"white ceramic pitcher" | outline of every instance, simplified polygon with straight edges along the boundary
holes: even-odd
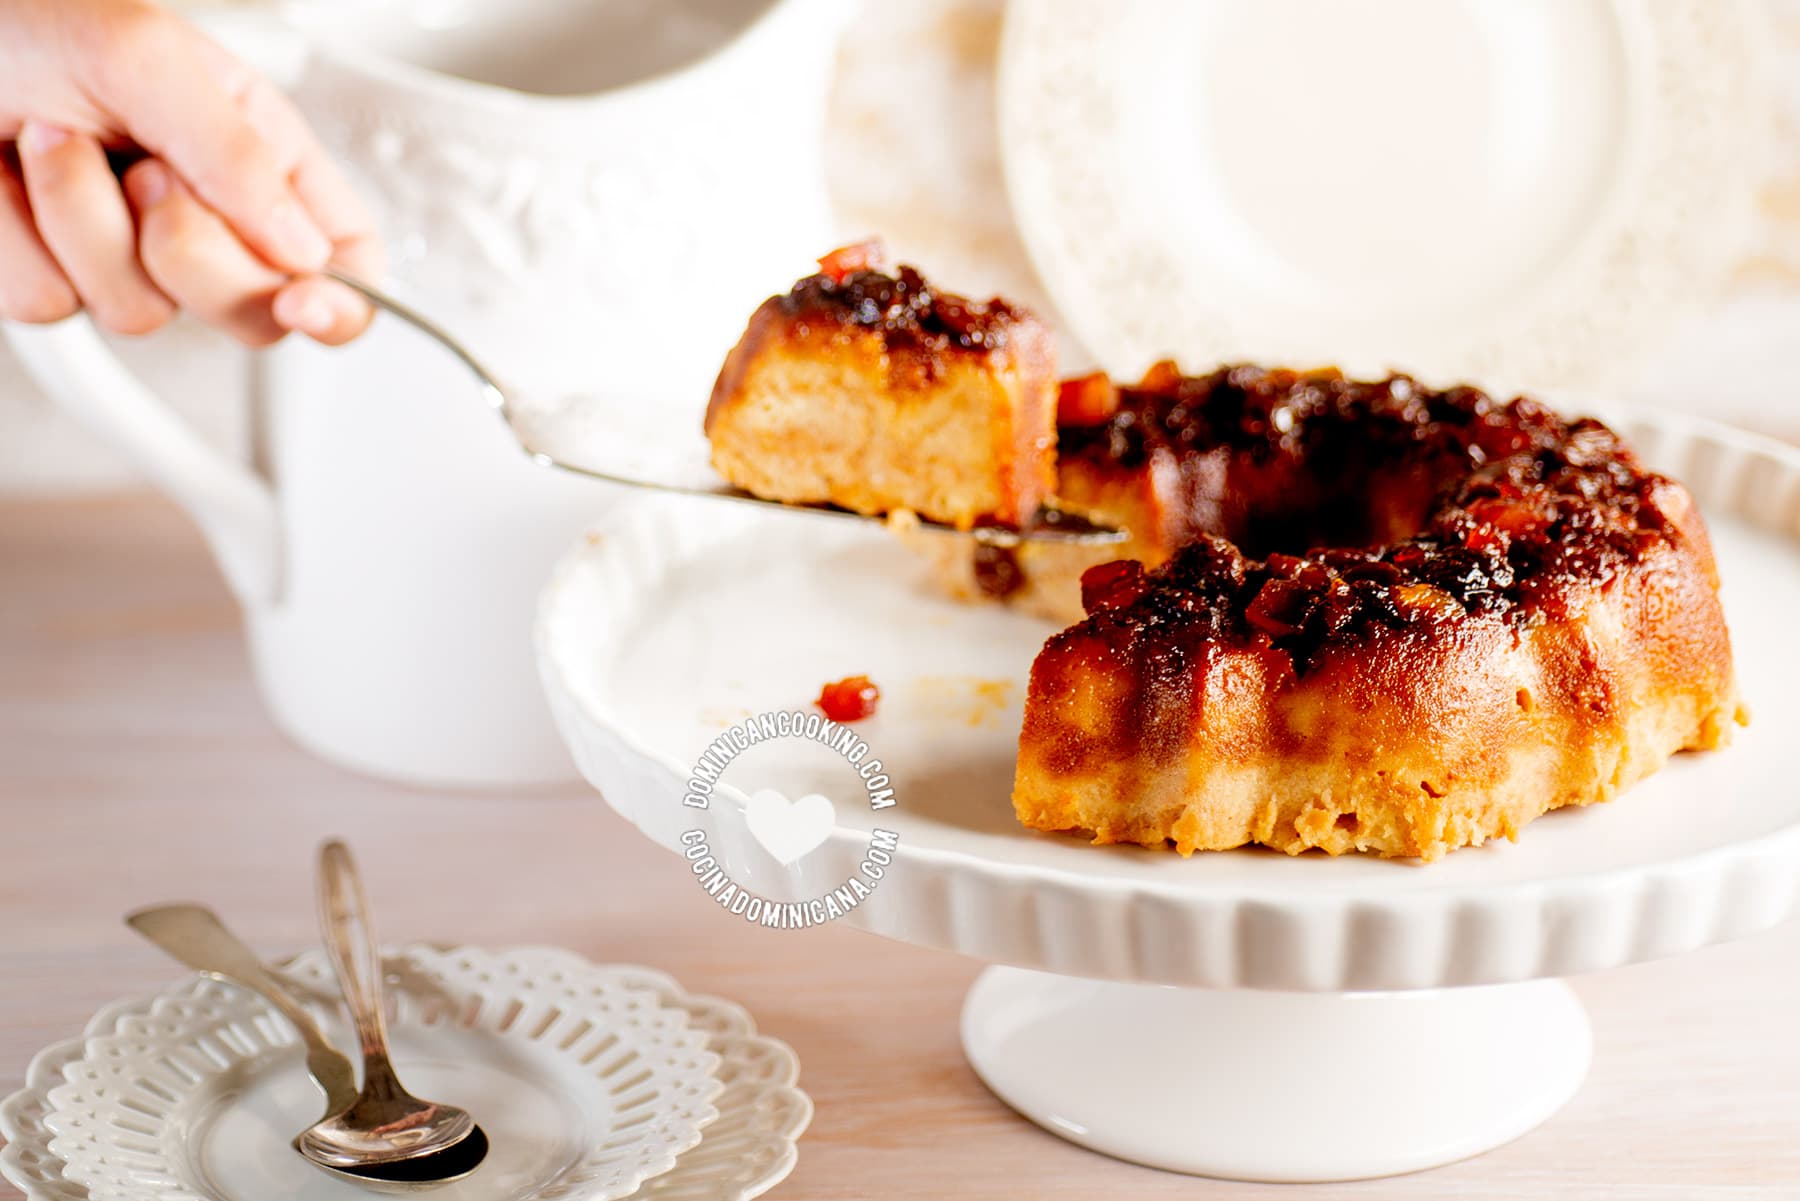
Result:
[[[272,18],[231,14],[214,32],[289,87],[326,141],[358,177],[387,231],[396,289],[463,336],[515,385],[608,393],[691,410],[698,424],[711,375],[752,307],[830,243],[819,134],[843,0],[311,0]],[[539,692],[529,640],[535,596],[551,561],[610,500],[608,488],[530,465],[452,359],[396,321],[380,322],[359,342],[336,352],[291,339],[256,361],[252,419],[258,462],[251,468],[214,453],[120,364],[84,317],[49,327],[6,326],[6,334],[38,383],[126,452],[199,523],[243,605],[258,681],[276,721],[303,747],[354,770],[415,783],[487,787],[554,781],[572,774]]]

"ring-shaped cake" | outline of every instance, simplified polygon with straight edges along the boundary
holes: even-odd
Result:
[[[1061,487],[1130,510],[1155,547],[1176,547],[1157,569],[1129,559],[1090,568],[1081,581],[1087,618],[1051,638],[1032,668],[1013,799],[1020,821],[1038,829],[1090,831],[1099,842],[1172,843],[1181,853],[1259,843],[1294,853],[1311,848],[1427,857],[1516,831],[1549,808],[1607,800],[1681,750],[1718,747],[1740,714],[1712,550],[1701,517],[1682,485],[1644,469],[1608,427],[1592,419],[1566,419],[1527,399],[1499,401],[1471,387],[1431,390],[1401,375],[1364,384],[1336,374],[1235,367],[1192,378],[1160,366],[1092,426],[1062,429]]]
[[[1743,719],[1708,532],[1685,487],[1645,469],[1607,425],[1463,386],[1435,390],[1403,375],[1361,383],[1336,372],[1233,366],[1192,377],[1163,362],[1130,388],[1096,375],[1055,383],[1054,347],[1037,319],[1004,301],[974,302],[936,290],[910,267],[889,276],[868,245],[822,259],[823,271],[762,306],[720,377],[706,420],[717,467],[757,494],[893,514],[901,537],[930,556],[950,588],[1076,622],[1049,639],[1032,668],[1012,801],[1025,826],[1191,852],[1249,845],[1429,858],[1517,831],[1547,810],[1608,800],[1682,750],[1717,748]],[[912,511],[951,525],[1028,522],[1053,485],[1056,506],[1129,531],[1123,547],[1030,544],[1003,550],[915,527]]]

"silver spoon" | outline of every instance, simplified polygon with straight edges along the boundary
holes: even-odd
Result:
[[[127,924],[178,961],[200,973],[256,992],[294,1026],[306,1049],[306,1068],[325,1095],[326,1111],[321,1123],[353,1106],[358,1098],[352,1064],[326,1040],[308,1013],[295,1002],[284,983],[264,965],[254,951],[229,931],[212,911],[196,904],[173,904],[140,910],[126,917]],[[430,1159],[405,1161],[402,1175],[378,1165],[370,1171],[338,1166],[314,1158],[298,1134],[292,1142],[296,1150],[322,1172],[382,1192],[411,1192],[453,1182],[471,1174],[486,1155],[486,1138],[480,1134]]]
[[[456,1106],[417,1099],[402,1087],[391,1064],[385,1027],[381,961],[361,882],[347,847],[334,839],[321,846],[319,857],[319,914],[322,933],[360,1043],[363,1060],[363,1087],[350,1106],[302,1133],[302,1145],[310,1158],[349,1168],[414,1160],[440,1153],[470,1137],[476,1128],[470,1113]]]
[[[459,340],[417,310],[367,282],[328,267],[326,275],[365,297],[370,303],[418,329],[454,355],[481,384],[489,404],[502,416],[515,440],[534,462],[607,482],[639,488],[777,507],[784,510],[884,523],[886,516],[859,513],[829,505],[791,503],[763,498],[719,481],[717,475],[703,462],[666,467],[661,479],[624,464],[578,463],[535,442],[529,422],[522,420],[516,398]],[[983,526],[967,531],[921,519],[920,524],[928,529],[966,534],[978,542],[997,547],[1009,547],[1028,542],[1098,545],[1122,543],[1126,533],[1046,505],[1023,529]]]

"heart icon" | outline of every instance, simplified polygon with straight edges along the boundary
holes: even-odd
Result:
[[[746,818],[749,830],[761,845],[783,866],[791,865],[825,841],[836,823],[833,803],[822,795],[810,794],[791,802],[779,792],[763,788],[748,797]]]

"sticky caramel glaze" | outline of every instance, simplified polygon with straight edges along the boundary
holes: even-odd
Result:
[[[704,422],[717,468],[734,483],[764,497],[799,502],[829,502],[869,514],[905,509],[964,528],[985,520],[1013,526],[1031,517],[1054,486],[1055,349],[1047,328],[1027,311],[1000,300],[976,301],[937,290],[909,266],[891,274],[861,269],[838,279],[824,273],[802,279],[786,294],[769,298],[756,311],[716,381]]]
[[[978,301],[936,289],[911,266],[901,266],[892,274],[874,270],[857,270],[840,279],[821,273],[799,279],[788,293],[770,298],[753,317],[751,327],[779,327],[791,330],[797,342],[819,333],[827,338],[861,333],[878,337],[901,383],[919,386],[940,378],[951,358],[979,359],[991,352],[1006,350],[1016,329],[1023,324],[1035,328],[1035,318],[1027,311],[998,298]],[[708,409],[706,423],[710,429],[715,409],[732,390],[722,376]]]
[[[1276,479],[1336,454],[1303,495],[1258,493],[1236,507],[1226,493],[1198,519],[1209,526],[1154,572],[1128,561],[1096,566],[1082,580],[1088,619],[1051,639],[1033,667],[1013,800],[1021,821],[1037,829],[1090,831],[1098,842],[1173,843],[1183,854],[1259,842],[1285,850],[1367,851],[1429,858],[1517,830],[1547,809],[1608,799],[1681,749],[1719,746],[1739,712],[1715,569],[1703,523],[1681,485],[1642,470],[1610,430],[1594,420],[1566,421],[1529,401],[1497,402],[1470,388],[1430,393],[1401,378],[1374,384],[1242,368],[1126,392],[1113,419],[1064,451],[1131,468],[1185,443],[1192,455],[1231,454],[1214,482]],[[1386,545],[1248,556],[1217,531],[1283,541],[1410,524],[1414,531]],[[1360,512],[1343,513],[1359,488],[1368,497]]]
[[[1009,328],[1028,313],[1000,298],[978,301],[934,288],[914,267],[902,265],[892,274],[875,270],[854,271],[840,280],[825,274],[815,274],[798,281],[783,302],[795,316],[834,311],[855,324],[880,331],[896,344],[910,343],[940,349],[951,344],[964,349],[998,349],[1004,346]]]
[[[876,338],[889,358],[895,384],[919,387],[941,378],[952,359],[979,363],[994,353],[1006,351],[1015,338],[1041,342],[1041,326],[1029,311],[997,298],[979,302],[934,288],[911,266],[900,266],[894,274],[871,270],[856,271],[839,280],[822,273],[799,279],[788,293],[768,298],[755,312],[738,347],[758,348],[778,336],[797,346],[843,342],[864,334]],[[739,392],[754,355],[735,352],[728,358],[711,396],[703,425],[709,432],[720,410]]]
[[[1090,491],[1148,479],[1153,482],[1156,529],[1144,531],[1167,553],[1204,533],[1225,537],[1253,555],[1302,552],[1318,545],[1359,546],[1398,541],[1421,529],[1443,488],[1496,461],[1569,442],[1574,431],[1552,413],[1527,400],[1501,402],[1472,387],[1431,390],[1402,375],[1371,382],[1347,380],[1336,370],[1306,372],[1235,365],[1201,377],[1183,377],[1170,364],[1158,364],[1137,387],[1120,388],[1117,409],[1108,420],[1091,426],[1064,424],[1059,431],[1059,470]]]

